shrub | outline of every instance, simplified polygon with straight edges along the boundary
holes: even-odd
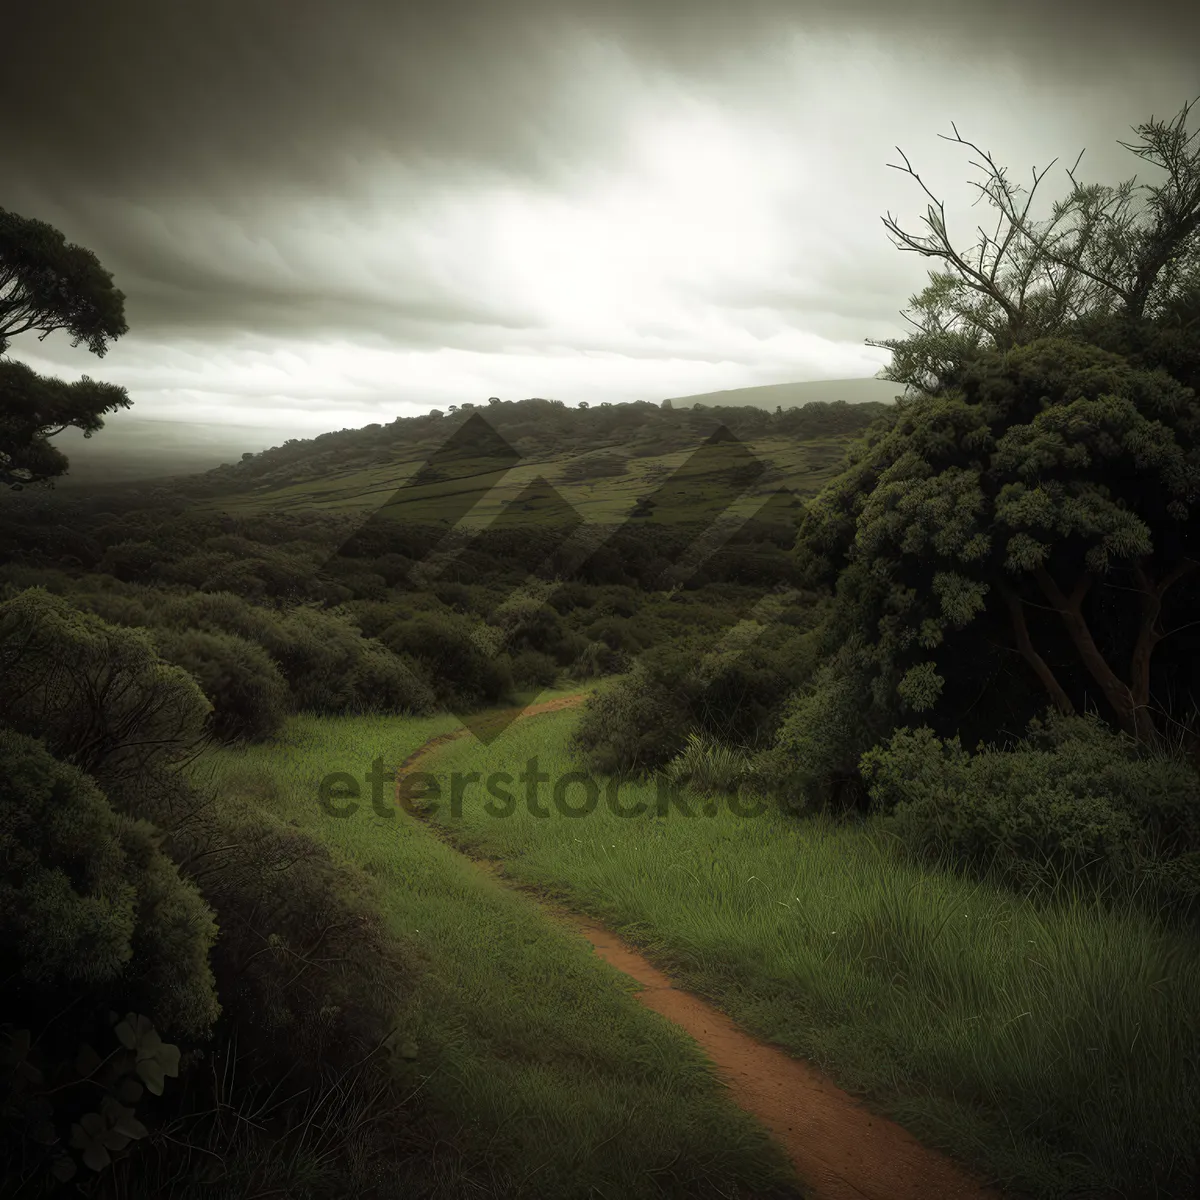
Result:
[[[74,606],[94,614],[110,624],[134,627],[145,627],[151,624],[150,612],[142,601],[135,597],[107,592],[72,593],[69,598]]]
[[[533,649],[526,649],[510,657],[512,679],[517,686],[530,688],[551,686],[558,677],[558,666],[554,659]]]
[[[629,659],[602,641],[585,642],[570,668],[572,676],[581,679],[593,678],[605,675],[618,673],[629,669]]]
[[[169,846],[178,859],[194,864],[189,870],[220,925],[221,935],[211,961],[227,1019],[251,1050],[251,1060],[276,1074],[282,1066],[293,1068],[302,1083],[311,1083],[349,1068],[391,1033],[403,1010],[409,972],[399,946],[389,934],[368,876],[336,859],[322,843],[240,795],[213,798],[197,819],[182,824],[170,837]]]
[[[419,671],[416,664],[394,654],[381,642],[375,639],[364,639],[361,654],[351,673],[350,684],[356,698],[355,706],[358,711],[402,714],[423,714],[431,712],[435,704],[433,689]]]
[[[161,631],[154,636],[164,659],[188,671],[197,681],[213,706],[212,727],[214,734],[222,740],[264,740],[277,734],[284,723],[291,701],[287,684],[275,663],[260,646],[234,634],[191,630],[180,633]]]
[[[352,711],[357,699],[352,677],[363,650],[363,640],[359,631],[348,616],[302,605],[279,615],[265,631],[266,648],[281,670],[292,693],[295,706],[301,710],[324,714],[338,714]]]
[[[168,598],[157,614],[156,624],[178,631],[195,629],[211,633],[230,633],[257,643],[265,649],[278,642],[282,636],[275,613],[251,604],[245,599],[230,592],[198,592],[185,596]]]
[[[0,944],[4,957],[24,981],[27,1004],[63,989],[92,990],[97,1006],[121,1007],[126,1004],[151,1013],[166,1028],[196,1037],[208,1031],[219,1011],[207,954],[217,935],[212,915],[197,892],[159,848],[154,827],[115,812],[95,783],[79,770],[57,760],[35,738],[0,729],[0,772],[6,784],[0,792],[0,859],[6,866],[0,881]],[[13,1004],[23,989],[6,983],[6,1001]]]
[[[43,738],[55,756],[69,760],[106,786],[112,779],[144,769],[148,763],[193,746],[202,734],[212,706],[188,672],[163,662],[148,631],[116,627],[42,590],[32,588],[0,604],[0,724]]]
[[[898,730],[886,743],[863,754],[861,768],[873,802],[887,817],[887,825],[917,854],[950,855],[970,867],[989,869],[1023,884],[1047,882],[1060,877],[1118,879],[1200,848],[1200,782],[1191,768],[1179,762],[1150,758],[1126,735],[1113,733],[1094,715],[1067,718],[1053,712],[1031,723],[1028,736],[1009,751],[981,746],[974,756],[963,750],[957,738],[941,741],[927,727]],[[1186,883],[1186,869],[1154,867],[1149,874]]]
[[[639,661],[628,674],[609,690],[596,693],[586,702],[573,738],[573,745],[583,756],[589,769],[595,773],[611,775],[644,775],[661,768],[683,749],[689,725],[687,705],[671,688],[662,688],[645,661]]]
[[[624,651],[631,654],[637,654],[645,648],[635,631],[634,625],[631,620],[614,616],[605,616],[591,623],[585,631],[589,641],[600,641],[615,651]]]
[[[751,764],[751,778],[757,791],[774,795],[785,807],[865,811],[868,799],[859,771],[859,757],[890,730],[886,714],[873,705],[869,681],[853,662],[850,648],[844,648],[830,661],[819,667],[785,704],[772,746],[756,755]]]
[[[456,706],[467,706],[496,702],[511,692],[512,679],[507,662],[493,657],[477,637],[470,621],[457,615],[428,613],[394,623],[379,638],[395,654],[412,657],[426,669],[438,703]]]
[[[524,650],[532,650],[547,654],[554,654],[562,640],[565,631],[559,613],[551,606],[535,596],[519,595],[509,598],[496,608],[492,615],[492,622],[502,633],[504,647],[514,653]]]
[[[591,591],[584,585],[575,581],[568,581],[556,585],[549,595],[548,602],[561,616],[575,609],[585,609],[590,608],[594,601]]]

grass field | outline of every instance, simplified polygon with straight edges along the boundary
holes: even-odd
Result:
[[[363,780],[377,756],[392,768],[429,738],[459,726],[452,716],[404,720],[392,718],[294,719],[280,743],[212,752],[202,764],[227,797],[262,806],[321,836],[349,862],[373,876],[391,929],[418,965],[416,990],[403,1017],[404,1070],[424,1111],[445,1135],[423,1195],[543,1197],[798,1197],[785,1160],[751,1119],[731,1104],[695,1045],[669,1022],[637,1003],[631,982],[597,958],[583,939],[546,917],[531,898],[501,885],[444,844],[422,823],[390,804],[391,792],[383,788],[382,817],[371,804],[371,786],[363,781],[361,808],[351,818],[330,818],[320,804],[321,779],[336,771]]]
[[[515,724],[486,749],[470,738],[446,745],[430,768],[441,776],[441,802],[431,815],[458,845],[502,862],[511,878],[601,919],[693,989],[715,1001],[744,1027],[823,1067],[846,1089],[870,1096],[923,1141],[1034,1195],[1174,1196],[1188,1166],[1179,1155],[1200,1150],[1200,1027],[1193,1002],[1200,993],[1200,946],[1141,917],[1108,913],[1082,896],[1051,908],[943,873],[903,864],[875,827],[842,827],[819,819],[738,818],[723,803],[715,816],[655,815],[655,789],[623,786],[616,797],[622,809],[646,803],[645,817],[614,816],[602,789],[594,812],[573,818],[555,809],[553,783],[575,768],[566,745],[577,714],[565,710]],[[531,816],[521,776],[534,756],[545,781],[537,793],[549,816]],[[562,793],[565,807],[586,807],[587,789],[578,782]],[[514,797],[512,805],[487,793],[494,771],[513,777],[491,782]],[[459,772],[459,803],[452,806],[452,772]]]
[[[624,519],[639,497],[654,491],[664,474],[683,466],[695,452],[694,448],[663,455],[629,460],[625,475],[588,482],[567,482],[562,477],[572,455],[526,460],[513,467],[490,491],[480,487],[481,502],[471,512],[467,525],[480,526],[490,523],[508,503],[539,478],[545,478],[585,521],[604,523]],[[396,491],[417,475],[423,460],[399,456],[392,462],[340,471],[324,471],[316,478],[196,502],[197,509],[213,508],[232,513],[246,513],[319,509],[366,514],[386,505]],[[747,449],[776,469],[750,493],[761,501],[782,486],[805,496],[814,493],[836,473],[851,439],[843,437],[806,441],[777,437],[745,442]],[[415,522],[444,515],[446,491],[457,486],[454,480],[413,489],[412,498],[406,496],[405,516]]]

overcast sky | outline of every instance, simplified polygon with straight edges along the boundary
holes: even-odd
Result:
[[[893,249],[879,218],[889,210],[916,232],[925,202],[915,182],[889,167],[899,144],[947,206],[960,244],[973,241],[969,154],[938,139],[954,123],[1019,178],[1059,157],[1043,188],[1060,197],[1079,149],[1083,179],[1115,183],[1143,165],[1114,143],[1149,116],[1170,117],[1200,92],[1200,18],[1167,15],[1183,5],[1125,5],[1010,3],[770,0],[535,0],[406,4],[401,0],[59,0],[21,5],[3,19],[1,206],[51,223],[98,255],[126,295],[130,332],[100,361],[59,333],[41,345],[29,334],[14,341],[12,355],[69,379],[87,373],[128,387],[137,417],[279,429],[279,439],[390,419],[464,401],[549,395],[567,402],[648,399],[767,383],[872,376],[888,357],[863,341],[904,333],[899,310],[922,285],[931,262]]]

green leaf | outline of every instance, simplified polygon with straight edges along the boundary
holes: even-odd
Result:
[[[112,1163],[111,1157],[104,1145],[97,1141],[88,1145],[87,1149],[83,1151],[82,1157],[85,1164],[93,1170],[99,1172]]]
[[[160,1043],[156,1057],[165,1075],[173,1077],[177,1077],[179,1073],[180,1051],[175,1044]]]
[[[98,1113],[92,1112],[81,1117],[79,1124],[75,1128],[80,1129],[80,1136],[85,1139],[99,1137],[104,1131],[106,1124],[102,1116]]]
[[[165,1072],[157,1059],[150,1058],[138,1061],[137,1072],[146,1087],[153,1095],[162,1096]]]
[[[103,1145],[106,1149],[114,1152],[118,1152],[126,1148],[130,1140],[128,1136],[114,1129],[109,1129],[102,1134],[100,1140]]]
[[[122,1116],[113,1123],[113,1130],[130,1139],[139,1139],[148,1136],[148,1130],[145,1125],[136,1118],[131,1112],[126,1116]]]
[[[114,1096],[109,1096],[104,1099],[101,1110],[110,1128],[110,1132],[115,1132],[127,1139],[145,1137],[148,1132],[146,1128],[135,1116],[133,1108],[124,1107]],[[113,1148],[110,1144],[110,1148],[123,1149],[123,1146]]]

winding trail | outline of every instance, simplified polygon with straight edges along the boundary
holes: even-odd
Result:
[[[592,921],[544,904],[548,915],[567,924],[587,940],[599,956],[643,986],[637,997],[643,1004],[678,1024],[702,1047],[729,1088],[733,1101],[764,1124],[787,1154],[812,1200],[1004,1200],[1001,1193],[980,1183],[944,1155],[921,1144],[901,1126],[868,1110],[861,1102],[841,1090],[812,1066],[744,1032],[725,1014],[698,997],[675,986],[666,975],[610,931]],[[471,732],[466,727],[432,738],[400,764],[397,780],[418,767],[442,746]],[[517,720],[578,705],[588,695],[579,692],[525,708]],[[477,866],[505,882],[498,863],[473,859]],[[428,827],[441,837],[442,831],[431,823]]]

